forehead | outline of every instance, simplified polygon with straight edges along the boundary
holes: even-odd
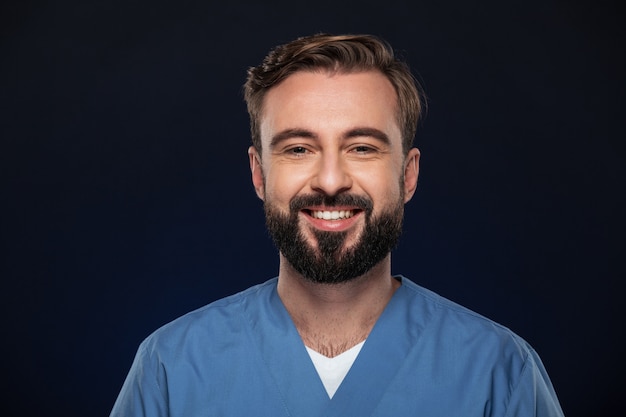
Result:
[[[349,129],[357,127],[370,127],[384,131],[390,138],[397,137],[400,141],[400,131],[397,121],[397,95],[391,82],[379,71],[370,71],[351,73],[338,73],[301,71],[291,75],[268,91],[265,97],[260,121],[261,135],[263,143],[274,133],[284,129],[295,128],[302,128],[329,133],[334,130]]]

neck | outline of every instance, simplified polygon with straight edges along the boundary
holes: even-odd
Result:
[[[366,339],[377,320],[400,283],[390,275],[390,255],[364,275],[340,284],[323,284],[311,282],[298,273],[281,254],[278,284],[278,293],[305,344],[309,347],[328,357],[334,357]]]

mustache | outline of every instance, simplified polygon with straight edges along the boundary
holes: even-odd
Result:
[[[321,205],[330,207],[337,206],[353,206],[361,209],[368,213],[372,212],[373,206],[373,202],[368,197],[351,194],[338,194],[333,196],[329,196],[324,194],[308,194],[296,196],[290,200],[290,204],[289,204],[291,212],[296,212],[310,206],[321,206]]]

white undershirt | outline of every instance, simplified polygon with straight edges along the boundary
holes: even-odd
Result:
[[[337,356],[329,358],[308,347],[306,347],[317,372],[330,398],[332,398],[356,359],[365,341],[363,341]]]

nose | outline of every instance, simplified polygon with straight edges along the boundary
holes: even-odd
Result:
[[[317,162],[316,171],[311,181],[311,186],[313,190],[323,193],[329,196],[333,196],[352,188],[352,179],[347,170],[344,162],[338,153],[326,153],[321,156]]]

